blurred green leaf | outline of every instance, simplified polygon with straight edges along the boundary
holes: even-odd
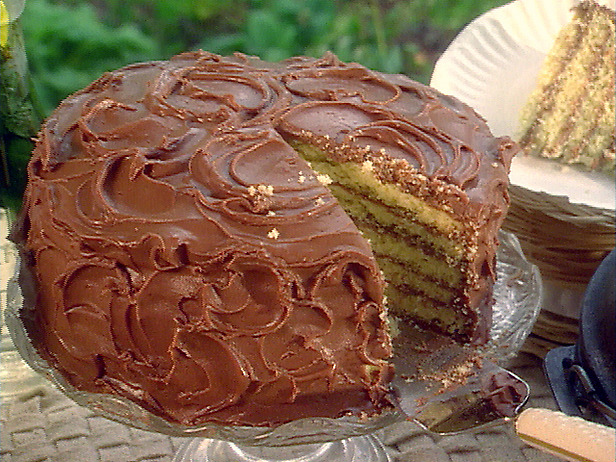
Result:
[[[117,27],[106,25],[99,20],[93,7],[88,3],[71,6],[53,4],[47,0],[30,0],[26,5],[23,22],[28,57],[31,67],[35,87],[47,113],[57,105],[59,101],[71,93],[86,85],[104,72],[138,61],[154,59],[159,55],[156,43],[132,25],[128,24]]]

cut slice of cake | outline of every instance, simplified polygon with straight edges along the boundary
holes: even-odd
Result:
[[[536,86],[522,112],[519,135],[521,147],[524,153],[555,159],[566,164],[573,164],[589,169],[615,173],[615,141],[614,132],[615,110],[615,17],[614,10],[591,1],[584,1],[575,6],[573,19],[559,33],[541,68]]]

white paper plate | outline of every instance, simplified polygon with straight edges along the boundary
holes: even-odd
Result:
[[[442,92],[456,97],[471,106],[486,119],[493,133],[498,136],[507,135],[514,138],[518,130],[519,114],[530,93],[534,89],[538,72],[559,31],[572,17],[571,8],[576,4],[577,0],[516,0],[501,7],[493,9],[472,22],[457,36],[437,62],[431,80],[431,85]],[[583,204],[602,209],[612,210],[616,209],[616,195],[614,191],[614,179],[601,173],[591,173],[564,166],[548,160],[517,156],[512,166],[511,183],[528,189],[557,196],[566,196],[572,203]],[[598,3],[614,8],[616,0],[598,0]]]

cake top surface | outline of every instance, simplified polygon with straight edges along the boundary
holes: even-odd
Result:
[[[272,142],[266,150],[278,156],[292,155],[284,140],[308,135],[316,143],[326,140],[331,144],[360,152],[367,158],[384,150],[388,157],[403,160],[398,167],[453,185],[473,201],[489,206],[485,181],[506,181],[507,170],[515,149],[506,139],[494,139],[482,118],[466,105],[400,75],[385,75],[356,64],[343,63],[330,53],[320,59],[294,58],[275,64],[238,54],[228,58],[198,51],[180,55],[168,61],[139,64],[108,74],[64,102],[43,128],[58,144],[40,155],[41,165],[53,165],[86,154],[89,158],[105,156],[104,152],[117,152],[123,149],[146,150],[179,140],[190,145],[185,152],[197,146],[205,151],[211,149],[219,153],[237,141],[244,143],[261,165],[266,164],[254,147]],[[272,186],[275,190],[289,188],[289,174],[265,167],[261,170],[244,169],[237,180],[243,184]],[[100,142],[84,144],[78,148],[69,139],[82,131]],[[245,153],[246,161],[232,165],[238,169],[252,164]],[[83,118],[78,127],[73,127],[77,116]],[[277,162],[273,155],[266,159],[274,166]],[[298,190],[307,186],[292,185]]]
[[[410,188],[421,178],[433,186],[416,191],[437,204],[446,193],[453,208],[476,218],[504,212],[508,165],[516,149],[509,140],[492,137],[484,121],[470,108],[406,77],[375,72],[356,64],[345,64],[329,53],[320,59],[296,58],[275,64],[239,54],[229,57],[199,52],[183,54],[166,61],[137,64],[109,73],[67,98],[43,125],[31,161],[21,223],[14,235],[23,245],[40,291],[25,296],[42,308],[37,314],[38,336],[54,362],[78,388],[124,394],[173,421],[190,425],[207,420],[237,424],[271,424],[317,414],[336,416],[351,409],[369,411],[387,406],[390,348],[383,308],[383,281],[369,245],[326,187],[329,179],[315,174],[289,143],[295,139],[337,149],[351,161],[375,160],[386,180]],[[363,390],[358,392],[349,377],[359,377]],[[315,403],[310,394],[330,397]]]

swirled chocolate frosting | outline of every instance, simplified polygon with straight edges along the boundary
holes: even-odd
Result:
[[[318,177],[289,144],[290,140],[314,138],[336,146],[353,145],[358,151],[387,150],[397,162],[428,177],[444,179],[460,190],[458,203],[472,210],[502,204],[503,196],[485,199],[486,184],[505,185],[509,156],[489,134],[483,121],[466,107],[404,77],[383,75],[327,55],[320,59],[296,58],[275,65],[241,55],[226,57],[196,51],[166,61],[137,64],[107,74],[65,100],[43,125],[29,167],[29,179],[21,218],[12,238],[21,244],[24,265],[36,289],[24,295],[35,310],[33,340],[42,354],[78,390],[123,395],[169,421],[191,426],[209,422],[237,425],[273,425],[308,416],[336,417],[348,413],[374,413],[390,405],[388,385],[393,372],[387,360],[391,353],[383,303],[383,280],[369,244]],[[495,155],[485,159],[486,144]],[[481,174],[489,166],[490,177]]]

